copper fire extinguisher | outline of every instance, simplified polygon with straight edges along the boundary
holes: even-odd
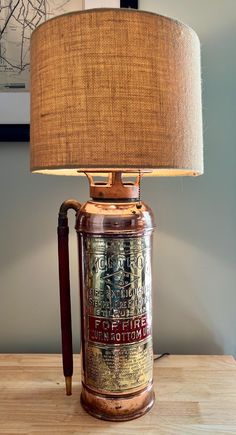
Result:
[[[78,235],[81,317],[82,367],[82,384],[81,403],[88,412],[96,417],[108,420],[120,421],[129,420],[142,415],[152,407],[154,400],[152,385],[153,357],[152,338],[151,258],[152,244],[152,235],[154,226],[152,210],[139,199],[139,190],[140,174],[132,184],[123,181],[121,172],[110,172],[107,183],[95,183],[92,173],[86,174],[89,179],[91,200],[82,205],[74,200],[65,201],[60,208],[58,230],[59,266],[63,364],[66,381],[67,394],[71,394],[71,380],[73,368],[69,271],[67,210],[73,208],[76,212],[76,230]]]

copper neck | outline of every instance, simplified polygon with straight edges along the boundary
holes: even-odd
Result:
[[[125,199],[138,199],[139,195],[139,191],[140,179],[142,175],[141,173],[137,175],[135,181],[124,181],[122,176],[122,172],[114,172],[116,171],[104,174],[107,175],[107,181],[95,181],[93,176],[96,176],[96,172],[92,173],[85,173],[89,181],[90,185],[90,196],[94,199],[110,199],[114,200]]]

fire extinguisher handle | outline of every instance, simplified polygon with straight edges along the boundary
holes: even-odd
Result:
[[[62,349],[63,369],[66,386],[66,394],[71,396],[72,392],[73,359],[72,335],[71,314],[70,280],[69,263],[69,230],[67,213],[71,208],[77,213],[82,205],[78,201],[71,199],[63,202],[60,208],[58,218],[58,226],[57,230],[58,238],[58,250],[59,272],[60,302],[61,326]]]

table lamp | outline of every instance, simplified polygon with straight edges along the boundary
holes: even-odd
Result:
[[[31,171],[35,173],[63,175],[77,175],[86,174],[90,185],[90,200],[82,206],[77,200],[67,200],[60,207],[58,223],[58,243],[63,364],[67,395],[71,394],[71,379],[73,370],[69,270],[67,211],[72,208],[76,213],[76,229],[78,236],[82,350],[82,384],[81,403],[88,412],[98,418],[117,421],[129,420],[142,415],[152,407],[154,400],[152,385],[153,352],[152,343],[151,264],[152,235],[154,224],[152,209],[140,200],[140,178],[147,176],[196,176],[203,172],[200,60],[199,40],[194,31],[178,21],[152,13],[128,9],[108,9],[104,8],[74,12],[56,17],[39,26],[32,34],[31,43]]]

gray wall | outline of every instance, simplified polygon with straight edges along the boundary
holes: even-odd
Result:
[[[227,353],[236,355],[236,223],[235,176],[236,154],[236,55],[236,0],[168,0],[150,1],[140,1],[140,9],[150,10],[178,18],[193,27],[199,34],[202,44],[202,62],[205,148],[205,176],[193,179],[147,179],[143,181],[142,194],[143,200],[152,205],[158,224],[158,228],[154,245],[154,278],[153,283],[154,305],[154,332],[155,350],[159,352],[184,353]],[[88,195],[87,181],[82,178],[52,177],[29,174],[29,155],[28,144],[0,144],[0,196],[1,200],[0,257],[0,352],[58,352],[60,348],[56,227],[58,206],[65,199],[73,196],[84,202]],[[75,350],[79,350],[79,324],[76,239],[72,228],[71,247],[71,265]],[[75,223],[72,215],[71,226]]]

